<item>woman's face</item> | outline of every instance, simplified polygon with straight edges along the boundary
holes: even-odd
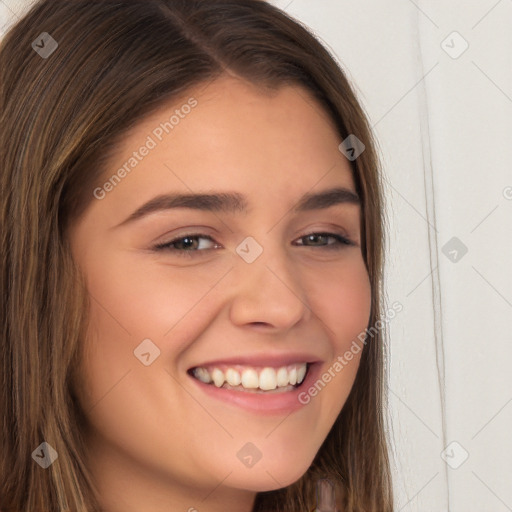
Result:
[[[224,77],[185,95],[132,128],[94,194],[90,206],[71,233],[73,255],[86,277],[91,299],[91,317],[80,400],[90,425],[87,431],[90,463],[106,501],[157,508],[168,500],[203,511],[230,495],[239,501],[253,498],[255,492],[289,486],[307,470],[347,399],[359,365],[360,351],[342,365],[334,365],[367,326],[370,313],[371,289],[360,246],[360,205],[339,188],[356,193],[348,162],[338,148],[341,140],[326,114],[305,90],[286,86],[271,95],[235,78]],[[303,377],[305,362],[309,370],[299,388],[292,382]],[[208,195],[193,200],[179,196]]]

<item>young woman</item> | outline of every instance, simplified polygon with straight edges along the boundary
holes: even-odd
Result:
[[[384,223],[378,159],[366,117],[337,62],[304,27],[264,1],[252,0],[47,0],[38,2],[6,35],[0,47],[1,156],[1,407],[0,510],[7,512],[59,511],[150,512],[177,511],[298,512],[314,510],[318,494],[326,505],[325,488],[335,484],[338,512],[392,512],[392,501],[383,409],[383,338],[375,325],[382,316],[381,284]]]

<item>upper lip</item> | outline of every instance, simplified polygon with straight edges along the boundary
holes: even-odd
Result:
[[[289,365],[295,363],[311,363],[320,362],[321,360],[318,356],[310,353],[302,352],[285,352],[287,353],[275,354],[266,354],[239,355],[226,358],[220,358],[200,363],[191,367],[192,368],[220,365],[235,365],[258,366],[279,367]]]

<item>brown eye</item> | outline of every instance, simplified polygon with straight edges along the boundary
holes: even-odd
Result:
[[[313,247],[322,247],[330,249],[339,249],[343,246],[350,246],[355,245],[352,241],[345,237],[335,233],[331,233],[324,232],[320,233],[311,233],[303,236],[298,240],[305,240],[311,243],[311,245],[303,243],[298,245]],[[330,239],[334,239],[336,241],[334,243],[330,243],[326,242]]]
[[[211,236],[203,234],[186,234],[186,235],[176,238],[170,241],[155,246],[153,250],[162,251],[171,251],[182,256],[186,253],[187,256],[192,256],[192,253],[205,251],[221,247],[216,243]],[[200,240],[207,240],[213,243],[214,247],[203,247],[205,244],[201,244]]]

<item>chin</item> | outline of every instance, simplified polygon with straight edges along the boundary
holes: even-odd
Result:
[[[311,464],[310,458],[299,461],[295,457],[295,460],[280,464],[276,462],[260,466],[257,464],[252,468],[244,469],[233,471],[228,480],[231,487],[257,492],[265,492],[280,489],[292,485],[306,473]]]

